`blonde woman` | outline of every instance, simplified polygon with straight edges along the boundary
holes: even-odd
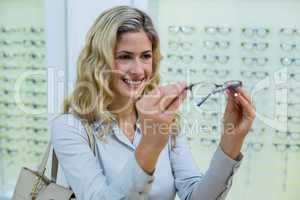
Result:
[[[179,116],[176,112],[186,96],[186,83],[182,82],[165,86],[159,86],[159,62],[161,58],[159,47],[159,39],[150,18],[143,12],[137,9],[125,6],[118,6],[106,11],[99,16],[88,33],[86,43],[78,59],[77,78],[74,90],[70,96],[65,102],[64,113],[53,120],[51,140],[66,180],[75,193],[77,200],[119,200],[123,199],[136,200],[140,199],[163,200],[174,200],[176,193],[183,200],[202,200],[225,199],[232,183],[232,177],[240,164],[242,156],[240,151],[245,138],[254,118],[254,108],[247,94],[239,87],[235,92],[227,90],[228,100],[224,118],[224,132],[206,173],[202,175],[199,171],[188,148],[187,141],[179,126]],[[84,122],[89,123],[96,142],[96,156],[90,148]],[[230,134],[226,133],[226,126],[232,124]]]

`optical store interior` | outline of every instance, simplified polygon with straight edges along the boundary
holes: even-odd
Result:
[[[300,31],[300,0],[145,0],[25,0],[0,0],[0,200],[10,199],[22,167],[36,168],[42,158],[49,139],[49,121],[62,111],[62,101],[70,93],[76,79],[76,63],[79,53],[83,46],[88,29],[101,12],[116,5],[129,5],[142,9],[151,16],[159,35],[162,55],[160,70],[163,85],[181,80],[189,82],[204,82],[220,84],[227,80],[241,80],[245,89],[249,92],[257,111],[255,120],[242,149],[244,157],[240,168],[234,178],[232,187],[227,198],[231,200],[266,200],[300,200],[300,194]],[[218,144],[222,127],[222,117],[226,103],[226,95],[221,93],[213,96],[200,107],[195,106],[193,100],[187,102],[180,108],[185,124],[189,129],[187,136],[190,149],[200,170],[205,172],[209,166],[211,158]],[[201,130],[195,128],[195,119]]]

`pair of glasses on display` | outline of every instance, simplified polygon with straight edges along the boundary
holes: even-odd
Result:
[[[298,98],[300,95],[300,87],[298,86],[299,87],[295,87],[285,88],[287,87],[278,88],[279,91],[284,90],[286,91],[287,89],[288,94],[292,96],[290,97],[293,97],[298,99]]]
[[[268,64],[269,59],[266,57],[243,57],[241,58],[243,63],[248,66],[266,66],[267,62]]]
[[[174,76],[178,75],[183,76],[187,75],[192,76],[198,76],[198,75],[200,71],[199,69],[199,71],[195,69],[190,69],[183,67],[179,68],[169,67],[168,66],[167,71],[169,74],[170,75],[176,75]],[[169,83],[173,82],[171,81],[172,82],[167,82]]]
[[[203,46],[207,49],[213,50],[218,49],[224,50],[229,48],[230,46],[230,42],[228,41],[222,41],[210,40],[206,40],[204,41],[203,42]]]
[[[204,124],[200,123],[200,132],[204,134],[208,134],[213,135],[211,134],[215,134],[219,133],[216,131],[219,129],[218,125],[214,124]]]
[[[35,78],[27,78],[26,80],[22,81],[22,84],[25,84],[26,87],[34,88],[34,90],[44,91],[46,86],[47,81],[45,79]],[[16,83],[17,79],[17,78],[10,77],[0,76],[0,83],[4,85],[7,85]]]
[[[210,78],[214,77],[223,78],[227,77],[230,73],[230,71],[226,69],[216,69],[204,68],[202,71],[202,73],[205,77]]]
[[[293,110],[300,110],[300,102],[283,102],[279,101],[275,103],[279,106],[283,106],[281,105],[287,106],[287,107],[292,109]]]
[[[216,125],[211,125],[213,124],[208,125],[204,125],[201,119],[197,119],[200,117],[197,115],[198,118],[192,117],[188,118],[188,120],[184,121],[183,124],[184,128],[188,128],[189,132],[195,133],[197,137],[199,132],[200,133],[203,134],[204,132],[207,133],[212,133],[212,132],[217,130],[218,128],[218,126]],[[190,114],[189,115],[190,117]]]
[[[197,140],[200,144],[202,146],[207,148],[212,147],[217,145],[219,141],[219,139],[215,138],[199,138],[199,140]]]
[[[7,59],[22,59],[39,60],[44,60],[45,58],[45,54],[28,53],[8,53],[3,51],[1,52],[0,53],[0,58]]]
[[[25,131],[30,133],[41,134],[47,134],[48,129],[47,128],[39,127],[41,128],[30,126],[26,126],[28,127],[24,127]]]
[[[46,104],[34,103],[30,102],[26,102],[22,104],[19,105],[25,106],[26,108],[39,109],[47,109],[47,105]],[[7,109],[13,109],[18,108],[19,104],[18,103],[14,102],[12,102],[4,101],[0,100],[0,107],[4,109],[6,108]]]
[[[25,119],[25,116],[21,114],[16,114],[14,113],[8,114],[4,112],[0,112],[0,118],[1,122],[3,122],[7,120],[10,121],[13,119],[20,120],[18,119],[22,120]]]
[[[218,35],[216,34],[220,35],[225,36],[229,35],[232,31],[232,28],[223,26],[205,26],[204,28],[204,32],[209,35]]]
[[[47,122],[47,117],[41,116],[40,117],[28,115],[21,114],[7,113],[1,112],[0,114],[0,118],[2,122],[16,120],[24,121],[28,121],[31,124],[35,124]]]
[[[281,115],[277,115],[275,116],[276,120],[281,121],[279,122],[284,122],[299,123],[300,121],[300,116],[294,115],[285,115],[279,114]]]
[[[244,70],[240,72],[241,76],[248,79],[261,79],[266,78],[269,74],[268,72],[264,71],[246,71]]]
[[[5,137],[1,137],[0,140],[6,142],[4,143],[9,145],[9,143],[23,142],[37,145],[40,144],[46,145],[47,143],[47,139],[46,137],[43,141],[42,139],[30,138],[25,139],[23,138],[11,138],[7,137],[3,136]]]
[[[300,44],[292,43],[282,43],[281,42],[280,47],[283,51],[291,52],[289,51],[300,51]]]
[[[0,152],[2,153],[3,157],[6,157],[7,159],[7,156],[10,156],[18,154],[20,152],[18,150],[14,148],[4,147],[0,147]]]
[[[30,90],[26,90],[24,93],[25,95],[36,98],[42,97],[46,97],[47,95],[47,93],[45,92],[36,91]]]
[[[275,147],[276,151],[281,152],[288,152],[286,151],[295,152],[299,152],[300,150],[300,144],[296,144],[284,143],[273,143],[274,147]]]
[[[5,89],[1,91],[0,89],[0,95],[2,92],[2,95],[7,96],[7,95],[11,95],[15,94],[15,91]]]
[[[290,79],[294,80],[298,82],[300,81],[300,73],[293,72],[289,74]]]
[[[199,132],[202,135],[216,135],[218,132],[218,126],[216,125],[203,125],[203,122],[200,120],[189,120],[188,122],[184,123],[185,128],[189,128],[187,129],[191,131],[187,131],[192,134],[190,139],[195,141],[198,137],[195,135],[199,135]]]
[[[172,40],[168,42],[168,47],[172,50],[180,50],[178,49],[187,50],[191,50],[192,46],[193,46],[191,42],[185,41],[172,41]]]
[[[15,40],[11,41],[5,40],[0,40],[0,46],[9,46],[7,47],[16,46],[31,47],[35,47],[37,48],[45,46],[45,41],[43,40]]]
[[[45,79],[39,78],[27,78],[26,81],[26,83],[33,85],[45,85],[47,81]]]
[[[184,64],[188,64],[192,62],[192,60],[193,62],[195,58],[194,56],[189,54],[183,55],[172,54],[168,54],[167,57],[167,59],[171,62],[177,63],[180,62]]]
[[[23,66],[24,69],[29,70],[46,70],[46,66],[42,65],[26,65],[28,66]]]
[[[242,42],[241,45],[242,48],[248,51],[264,51],[268,49],[269,45],[269,43],[263,42]]]
[[[11,34],[15,33],[30,34],[39,34],[44,33],[44,28],[40,27],[32,27],[34,26],[28,27],[9,27],[1,26],[0,29],[0,34]]]
[[[264,38],[268,36],[270,32],[271,31],[267,28],[242,28],[242,34],[247,37],[252,38],[256,36],[260,38]]]
[[[39,109],[46,110],[47,108],[47,104],[46,103],[42,103],[38,102],[40,103],[26,102],[24,105],[28,108],[35,109]]]
[[[289,131],[285,131],[275,130],[275,133],[278,138],[283,139],[288,139],[288,138],[292,140],[300,140],[300,132]]]
[[[228,63],[230,59],[231,58],[227,55],[203,55],[202,57],[203,61],[204,61],[209,64],[216,64],[216,63],[224,65]]]
[[[33,138],[28,138],[24,141],[27,141],[25,142],[31,145],[46,145],[47,144],[47,140],[46,139],[44,140]]]
[[[6,70],[12,70],[19,71],[17,70],[21,70],[25,69],[20,66],[6,65],[0,65],[0,71],[1,69]]]
[[[247,152],[252,152],[250,151],[258,152],[262,151],[262,150],[264,146],[264,144],[260,142],[247,142],[243,148],[244,151]]]
[[[242,82],[237,80],[230,80],[232,81],[227,81],[222,84],[209,83],[205,82],[200,82],[189,84],[183,91],[188,90],[190,94],[189,95],[191,100],[196,103],[196,106],[200,107],[202,104],[206,102],[209,98],[210,97],[219,93],[221,93],[227,90],[230,90],[235,91],[238,87],[242,87]],[[168,109],[170,105],[176,101],[178,97],[173,99],[167,107],[166,109]]]
[[[291,36],[289,37],[294,36],[300,36],[300,28],[291,28],[287,27],[285,28],[281,28],[279,31],[280,34],[286,36]]]
[[[171,34],[177,34],[181,33],[185,35],[189,35],[195,32],[196,30],[196,28],[192,26],[188,26],[186,25],[178,26],[172,25],[168,27],[168,32]]]
[[[188,69],[184,68],[178,68],[172,67],[168,67],[167,70],[168,74],[174,76],[178,75],[183,76],[181,75],[186,75],[188,71]]]
[[[283,57],[282,57],[280,60],[280,63],[284,66],[292,66],[292,65],[296,66],[300,66],[300,58]]]
[[[11,125],[4,125],[6,126],[1,126],[0,129],[1,131],[6,132],[23,132],[27,134],[34,133],[34,134],[43,135],[47,134],[48,129],[44,127],[36,127],[25,125],[19,126],[19,127]]]
[[[265,127],[261,127],[259,128],[251,128],[249,131],[251,137],[251,135],[256,136],[261,136],[265,134],[266,132],[266,128]]]
[[[275,89],[279,92],[287,92],[290,98],[291,97],[293,99],[298,99],[298,98],[300,95],[300,87],[298,86],[299,87],[295,87],[281,86],[283,87],[279,87]]]
[[[21,151],[17,150],[19,149],[6,147],[1,148],[0,146],[0,152],[3,157],[3,164],[5,168],[15,167],[17,161],[16,160],[20,155]]]
[[[34,149],[27,150],[29,151],[27,152],[29,156],[28,160],[31,161],[33,160],[31,159],[40,159],[42,157],[43,153],[41,150],[42,149],[35,148],[37,149],[32,150]]]
[[[205,121],[216,121],[220,120],[220,113],[218,112],[209,112],[205,111],[203,112],[197,113],[197,118],[199,117],[200,120]],[[218,100],[215,101],[213,100],[215,103],[218,103]],[[213,99],[215,98],[210,98]]]
[[[46,70],[46,67],[41,65],[30,65],[26,66],[20,65],[8,65],[0,64],[0,71],[1,69],[6,70]]]

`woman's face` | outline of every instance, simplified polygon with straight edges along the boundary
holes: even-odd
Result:
[[[134,98],[143,91],[146,82],[151,78],[152,74],[152,64],[153,60],[152,49],[152,44],[144,31],[138,32],[132,32],[124,33],[120,36],[116,46],[115,57],[115,69],[118,73],[113,73],[113,90],[117,98]]]

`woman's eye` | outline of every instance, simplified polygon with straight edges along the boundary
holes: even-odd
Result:
[[[148,59],[152,58],[152,55],[150,54],[146,54],[141,57],[144,59]]]
[[[129,55],[121,55],[116,58],[118,59],[126,59],[124,60],[128,59],[131,59],[131,56]]]

